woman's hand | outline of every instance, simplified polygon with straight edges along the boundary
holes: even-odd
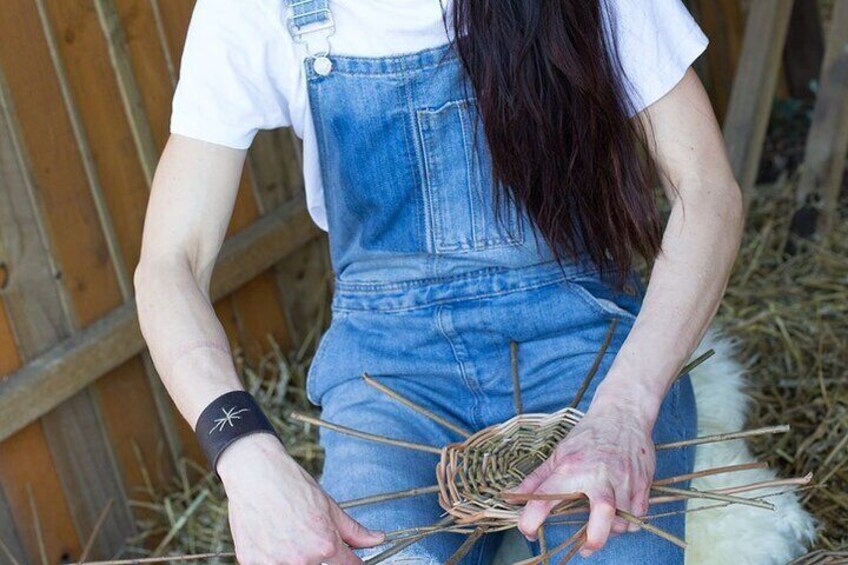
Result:
[[[581,493],[588,498],[590,509],[585,542],[580,554],[585,557],[604,546],[611,532],[620,533],[639,529],[615,514],[618,508],[640,517],[647,512],[650,487],[653,480],[656,462],[654,446],[651,436],[652,424],[623,399],[606,398],[591,405],[584,417],[559,444],[549,458],[511,492],[522,494],[548,494]],[[520,514],[518,528],[527,538],[532,540],[554,506],[562,501],[530,500]]]
[[[243,565],[350,565],[363,563],[350,549],[379,545],[383,540],[383,533],[369,531],[347,515],[285,451],[277,439],[268,434],[253,434],[235,442],[222,453],[217,466],[229,500],[229,519],[238,562]]]

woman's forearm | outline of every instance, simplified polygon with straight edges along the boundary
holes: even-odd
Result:
[[[598,387],[597,405],[606,403],[638,409],[640,420],[653,425],[662,401],[681,368],[699,344],[719,306],[738,251],[744,223],[744,213],[738,188],[732,178],[726,178],[724,186],[701,185],[684,189],[689,196],[684,206],[679,198],[674,204],[663,236],[663,250],[655,262],[641,310],[632,329],[618,353],[607,376]]]
[[[181,414],[193,428],[203,408],[221,394],[241,387],[231,356],[227,337],[215,313],[208,295],[212,271],[225,235],[237,192],[246,152],[173,134],[168,141],[156,169],[145,219],[140,260],[134,272],[134,281],[140,326],[157,371]]]
[[[167,259],[159,258],[141,262],[135,272],[136,296],[140,325],[154,363],[165,386],[180,412],[190,425],[194,426],[203,408],[223,392],[243,388],[236,373],[226,335],[202,286],[195,277],[188,261],[177,257]]]

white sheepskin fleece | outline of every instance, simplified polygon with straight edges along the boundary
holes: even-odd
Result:
[[[687,514],[687,538],[686,565],[782,565],[805,552],[815,536],[816,525],[812,516],[802,508],[795,493],[787,492],[765,499],[776,507],[774,511],[739,505],[731,505]],[[691,372],[698,413],[698,436],[739,431],[745,428],[750,399],[744,389],[746,385],[745,368],[738,359],[738,342],[722,334],[715,323],[707,333],[693,358],[710,349],[715,349],[715,355]],[[696,446],[695,471],[723,466],[755,462],[745,441],[734,440]],[[691,487],[698,490],[708,490],[776,479],[776,471],[769,469],[753,469],[745,471],[709,476],[692,480]],[[506,536],[493,565],[506,565],[527,557],[526,543],[513,529]],[[754,491],[740,495],[749,497],[787,490],[783,487]],[[712,505],[716,501],[691,501],[689,507]]]
[[[738,505],[688,513],[686,565],[781,565],[804,553],[815,536],[816,525],[812,516],[802,508],[794,491],[765,499],[777,507],[774,511]],[[737,359],[737,343],[724,335],[714,326],[705,337],[696,355],[711,348],[717,353],[691,373],[697,403],[699,436],[739,431],[745,427],[750,401],[745,391],[745,368]],[[701,445],[696,448],[695,469],[700,470],[755,461],[745,441],[737,440]],[[753,469],[744,471],[699,478],[691,481],[691,487],[701,491],[775,479],[777,475],[773,469]],[[786,488],[754,491],[743,496],[761,495],[781,491]],[[711,504],[706,501],[691,501],[690,508]]]

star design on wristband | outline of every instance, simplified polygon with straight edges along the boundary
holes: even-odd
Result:
[[[222,407],[222,409],[224,416],[214,420],[215,426],[210,430],[210,434],[214,431],[222,431],[227,424],[234,428],[234,419],[242,419],[237,415],[249,409],[244,407],[240,410],[236,411],[237,406],[234,406],[228,409]]]

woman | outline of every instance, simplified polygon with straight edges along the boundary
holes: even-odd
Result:
[[[654,451],[653,444],[695,435],[695,405],[688,376],[675,380],[718,308],[740,240],[744,212],[711,105],[690,66],[707,41],[679,0],[580,2],[508,0],[456,0],[447,8],[435,0],[289,0],[289,12],[280,0],[199,0],[192,17],[173,106],[170,137],[155,175],[135,281],[141,326],[162,379],[182,414],[193,425],[223,394],[240,389],[224,333],[209,302],[209,280],[233,206],[247,147],[258,129],[292,125],[303,141],[308,211],[328,233],[336,278],[332,322],[309,369],[308,394],[327,420],[357,429],[437,447],[460,437],[381,394],[362,381],[363,372],[470,432],[514,416],[509,346],[517,342],[522,399],[527,412],[553,412],[572,401],[613,320],[619,321],[596,379],[578,406],[587,414],[549,459],[514,488],[519,493],[584,493],[590,502],[587,533],[577,562],[595,552],[597,563],[682,563],[683,551],[616,516],[616,509],[646,515],[651,480],[692,471],[690,450]],[[320,485],[308,476],[270,434],[247,434],[221,451],[216,468],[228,494],[231,527],[240,563],[349,564],[383,550],[384,532],[435,523],[443,512],[432,493],[343,511],[336,502],[434,484],[435,456],[322,431],[326,462]],[[444,532],[424,539],[392,558],[396,563],[444,563],[464,539]],[[556,501],[535,500],[524,505],[518,526],[538,553],[536,537]],[[462,562],[488,562],[499,537],[489,534]],[[570,536],[576,526],[550,523],[544,528],[549,548]],[[653,196],[657,177],[671,205],[664,229]],[[653,262],[650,283],[644,288],[630,266],[638,256]],[[665,530],[684,536],[682,513],[655,520]],[[655,511],[681,510],[681,502]]]

